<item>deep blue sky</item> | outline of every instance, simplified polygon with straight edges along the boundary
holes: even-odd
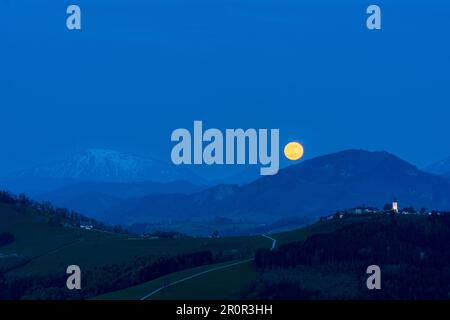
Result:
[[[450,4],[446,1],[421,1],[225,0],[39,0],[0,0],[0,129],[1,143],[0,174],[57,158],[79,149],[100,147],[169,159],[171,146],[170,133],[175,128],[192,126],[193,120],[203,120],[205,126],[223,128],[280,128],[282,143],[297,139],[305,144],[307,158],[352,147],[389,151],[417,165],[422,166],[450,155],[449,123],[450,115]],[[372,3],[380,4],[383,11],[383,31],[374,33],[365,28],[365,8]],[[66,7],[74,2],[82,7],[83,28],[82,32],[69,32],[65,27]]]

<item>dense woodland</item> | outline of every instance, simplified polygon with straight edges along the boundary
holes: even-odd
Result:
[[[281,246],[275,250],[260,250],[256,253],[255,264],[261,272],[261,277],[253,286],[247,296],[254,298],[295,299],[448,299],[450,291],[450,251],[447,246],[450,241],[450,216],[445,215],[415,216],[389,215],[367,222],[356,222],[330,233],[314,234],[305,240]],[[370,265],[379,265],[382,272],[382,290],[368,290],[366,286],[366,268]],[[330,283],[341,277],[340,288],[347,287],[348,291],[331,288]]]
[[[0,247],[3,246],[13,243],[15,239],[14,235],[9,232],[1,232],[0,235]]]

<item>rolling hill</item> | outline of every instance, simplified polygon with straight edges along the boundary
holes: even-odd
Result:
[[[343,218],[319,222],[304,228],[269,235],[278,241],[274,251],[266,247],[258,250],[253,261],[241,261],[242,263],[209,265],[180,271],[151,281],[96,297],[101,300],[181,300],[234,299],[267,300],[279,299],[296,300],[312,300],[316,299],[335,300],[361,299],[365,300],[390,299],[394,300],[413,299],[437,299],[446,300],[450,289],[449,282],[448,253],[442,253],[442,243],[448,242],[450,224],[449,215],[398,215],[372,214],[370,215],[350,215]],[[367,290],[366,281],[368,276],[366,272],[367,266],[374,264],[380,265],[382,272],[382,290]]]
[[[450,221],[448,215],[396,215],[380,214],[356,215],[348,214],[340,219],[320,221],[303,228],[280,233],[247,237],[203,238],[182,237],[172,238],[146,238],[103,230],[85,230],[74,226],[55,223],[51,212],[28,205],[26,201],[2,201],[0,203],[0,234],[7,232],[13,235],[13,241],[0,246],[0,299],[242,299],[329,299],[376,299],[381,298],[402,299],[407,291],[407,298],[441,298],[447,296],[448,286],[438,286],[448,274],[448,255],[442,255],[443,246],[449,236]],[[366,266],[375,262],[382,264],[384,286],[391,290],[372,294],[364,290]],[[65,267],[77,263],[83,270],[83,289],[76,292],[69,292],[65,287]],[[419,284],[411,287],[411,283]]]
[[[13,242],[0,245],[0,299],[74,299],[85,298],[119,289],[142,282],[146,279],[150,280],[168,273],[212,263],[219,263],[252,255],[257,248],[268,246],[270,241],[260,236],[213,239],[209,238],[194,238],[185,236],[148,238],[101,229],[86,230],[68,222],[74,218],[72,213],[58,209],[49,209],[14,198],[0,199],[0,235],[6,233],[13,235]],[[66,267],[75,263],[81,267],[87,285],[84,291],[76,293],[67,292],[65,287]]]
[[[447,299],[449,290],[448,279],[449,275],[448,268],[441,269],[449,264],[448,255],[442,253],[442,244],[449,238],[450,216],[368,214],[370,215],[348,215],[341,219],[322,221],[300,229],[269,235],[278,241],[274,251],[266,247],[258,250],[253,261],[231,264],[218,264],[183,270],[151,281],[96,297],[96,299],[116,300],[131,299],[165,300],[226,299],[286,299],[290,300],[335,299],[341,300],[352,299]],[[369,291],[366,287],[367,266],[376,263],[382,267],[382,288],[389,289]]]

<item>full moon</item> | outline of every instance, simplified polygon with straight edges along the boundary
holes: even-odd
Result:
[[[303,157],[304,153],[304,149],[302,145],[300,143],[296,142],[290,142],[285,146],[284,151],[286,158],[293,161],[298,160]]]

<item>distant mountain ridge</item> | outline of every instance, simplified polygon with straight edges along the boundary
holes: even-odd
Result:
[[[319,157],[282,169],[277,175],[263,177],[249,184],[241,186],[218,186],[190,195],[154,195],[130,201],[124,208],[123,204],[117,208],[113,208],[107,214],[113,222],[140,222],[167,219],[189,219],[219,216],[252,221],[256,223],[268,223],[291,216],[303,216],[316,217],[336,210],[364,204],[380,207],[396,198],[404,206],[426,207],[431,209],[446,210],[450,209],[450,184],[447,179],[421,171],[407,162],[387,152],[372,152],[361,150],[349,150]]]
[[[152,181],[168,181],[183,180],[194,177],[189,172],[158,160],[106,149],[88,149],[71,155],[64,160],[12,173],[8,177],[17,179],[24,178],[40,178],[69,179],[82,181],[123,182]]]
[[[123,202],[127,203],[127,199],[142,197],[154,194],[172,193],[189,194],[203,190],[206,187],[194,185],[186,181],[177,181],[164,183],[147,181],[145,182],[123,183],[115,182],[85,182],[68,185],[50,192],[37,195],[35,198],[41,201],[48,201],[58,206],[68,208],[87,215],[99,217],[104,212],[113,207],[118,206]]]
[[[447,158],[432,164],[424,168],[424,172],[425,171],[436,174],[446,176],[450,178],[450,157],[447,157]]]
[[[70,185],[76,185],[82,183],[139,183],[143,182],[164,183],[179,181],[188,181],[194,184],[203,184],[204,180],[193,173],[188,169],[158,160],[106,149],[88,149],[71,155],[62,160],[11,173],[6,177],[0,180],[0,188],[17,193],[25,193],[35,197],[55,191]],[[102,192],[98,188],[95,192]]]

